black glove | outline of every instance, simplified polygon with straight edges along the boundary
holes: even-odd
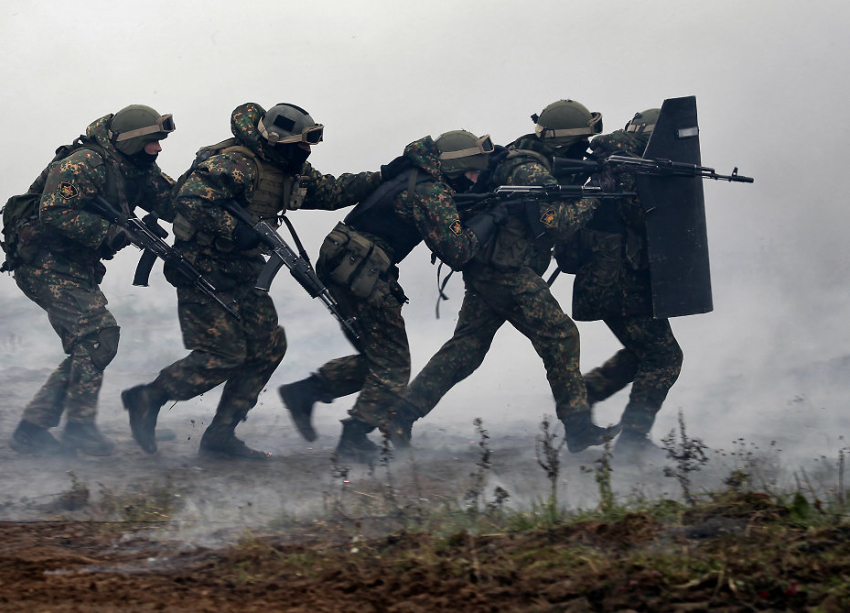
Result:
[[[499,225],[504,224],[508,218],[507,203],[502,200],[491,205],[483,212],[473,217],[466,222],[466,226],[478,239],[481,247],[487,244],[494,236]]]
[[[246,223],[239,221],[232,234],[232,240],[235,246],[238,250],[247,251],[258,247],[261,241],[261,235]]]
[[[120,250],[130,244],[130,235],[122,226],[115,224],[111,224],[108,229],[106,236],[101,244],[99,251],[101,259],[111,259]]]

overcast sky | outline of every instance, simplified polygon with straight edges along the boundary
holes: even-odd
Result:
[[[61,144],[72,141],[92,120],[136,102],[173,114],[178,128],[164,143],[159,165],[175,178],[187,168],[198,148],[228,137],[232,108],[249,100],[267,107],[284,100],[304,107],[326,128],[324,140],[309,160],[325,174],[376,169],[417,138],[459,128],[490,135],[502,145],[533,129],[529,116],[557,99],[572,98],[603,114],[605,131],[621,127],[636,111],[660,105],[664,98],[696,95],[704,163],[726,174],[736,166],[756,183],[705,185],[715,309],[712,314],[677,319],[672,324],[685,352],[685,370],[668,403],[663,424],[672,423],[677,406],[708,426],[717,395],[727,394],[730,380],[749,382],[747,393],[726,404],[764,402],[763,413],[782,409],[773,395],[793,370],[817,368],[850,354],[846,172],[848,132],[847,35],[850,7],[846,2],[643,0],[639,2],[546,0],[522,3],[493,0],[384,1],[147,1],[143,3],[85,0],[42,2],[7,0],[0,5],[0,120],[6,143],[0,166],[0,200],[24,191]],[[553,412],[541,365],[523,337],[505,329],[481,371],[445,402],[463,404],[473,398],[497,405],[506,394],[539,394],[539,413]],[[401,281],[412,299],[406,310],[416,371],[450,334],[462,294],[460,280],[450,285],[442,320],[433,319],[434,272],[422,247],[404,262]],[[290,338],[290,353],[275,378],[289,381],[320,365],[312,362],[346,351],[345,341],[316,349],[305,332],[330,323],[327,314],[282,273],[272,291]],[[113,263],[103,287],[115,311],[141,309],[147,302],[166,313],[176,313],[173,290],[160,280],[147,290],[131,289],[129,275],[138,253],[127,249]],[[11,277],[0,280],[0,300],[33,318],[13,332],[29,346],[44,340],[59,362],[58,342],[37,307],[26,306]],[[581,324],[584,369],[605,360],[618,346],[602,324]],[[340,214],[301,212],[292,217],[312,254]],[[570,279],[561,278],[553,291],[569,312]],[[2,367],[21,363],[23,355],[0,355]],[[618,401],[604,415],[616,418],[624,402]]]

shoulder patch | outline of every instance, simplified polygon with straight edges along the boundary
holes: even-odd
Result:
[[[556,212],[554,208],[548,208],[543,214],[540,219],[541,223],[547,226],[552,226],[556,218]]]
[[[460,220],[455,219],[448,228],[452,231],[451,232],[458,236],[462,235],[463,231],[463,227]]]
[[[64,181],[60,183],[58,190],[61,197],[67,200],[75,198],[79,193],[76,187],[72,184]]]

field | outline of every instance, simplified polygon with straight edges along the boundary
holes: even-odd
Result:
[[[485,422],[450,428],[422,428],[412,455],[383,458],[373,466],[343,466],[331,461],[337,430],[327,425],[313,448],[298,439],[283,413],[248,420],[239,430],[247,440],[277,450],[273,460],[264,464],[199,459],[195,450],[209,407],[191,406],[178,415],[165,411],[161,422],[177,431],[178,440],[162,444],[158,456],[146,456],[130,438],[123,410],[106,401],[102,410],[102,430],[118,442],[116,454],[107,458],[44,459],[20,456],[5,446],[0,449],[4,485],[0,506],[0,610],[48,613],[78,611],[355,611],[359,612],[480,611],[588,612],[593,611],[850,611],[850,542],[844,504],[844,454],[786,470],[778,443],[761,448],[740,438],[725,449],[704,449],[679,428],[666,444],[675,460],[662,453],[641,464],[622,461],[601,448],[572,456],[561,451],[559,429],[524,421],[490,433]],[[7,369],[2,393],[8,403],[19,404],[45,372]],[[18,415],[7,413],[2,418],[3,433],[11,433]],[[119,372],[111,385],[124,385]]]

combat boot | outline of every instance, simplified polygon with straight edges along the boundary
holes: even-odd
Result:
[[[629,461],[656,461],[660,462],[664,460],[666,456],[664,450],[654,444],[647,433],[629,428],[624,428],[617,439],[613,448],[613,452],[615,457]]]
[[[569,414],[562,419],[565,429],[567,448],[572,453],[578,453],[591,446],[601,445],[613,439],[620,431],[620,425],[612,426],[605,428],[593,424],[591,411],[588,409],[580,412]]]
[[[327,391],[324,381],[320,376],[313,374],[307,378],[293,383],[280,386],[278,392],[285,406],[289,411],[294,425],[303,438],[309,441],[316,441],[317,434],[312,424],[312,414],[315,402],[330,403],[333,399]]]
[[[121,392],[122,403],[128,412],[131,430],[134,439],[146,453],[152,454],[157,451],[157,444],[156,425],[159,411],[168,398],[164,391],[153,385],[139,385]]]
[[[386,430],[391,442],[396,449],[406,449],[410,447],[412,436],[412,425],[421,417],[416,407],[406,400],[400,400],[397,404],[394,413],[387,423]]]
[[[94,422],[73,422],[69,421],[66,424],[63,434],[63,442],[68,447],[79,450],[89,455],[96,456],[107,456],[113,453],[115,446],[114,442],[102,435]]]
[[[48,430],[30,422],[21,420],[15,430],[9,443],[11,448],[18,453],[45,456],[66,456],[74,454],[74,450],[64,445],[54,437]]]
[[[368,464],[373,463],[379,456],[380,448],[366,436],[376,427],[352,418],[348,418],[340,421],[343,425],[343,430],[334,454],[338,461]]]
[[[242,419],[237,416],[223,417],[217,413],[202,436],[199,446],[199,454],[203,456],[222,459],[236,459],[267,460],[273,457],[271,453],[255,450],[249,447],[241,440],[235,436],[235,427]]]

